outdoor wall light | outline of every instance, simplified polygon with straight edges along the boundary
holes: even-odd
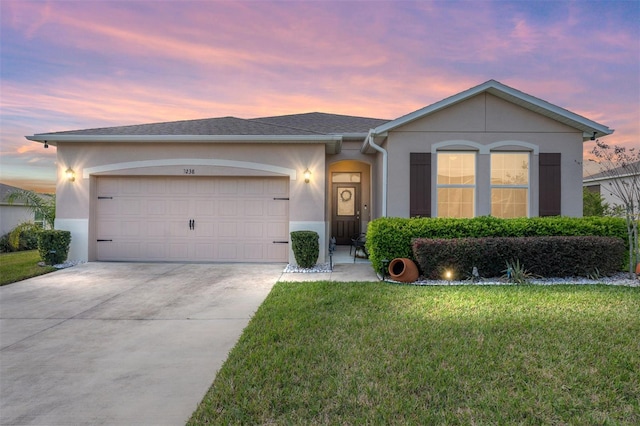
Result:
[[[453,276],[453,274],[451,270],[446,270],[444,274],[446,280],[451,280]]]
[[[307,168],[304,172],[304,177],[305,183],[309,183],[310,181],[311,174],[312,174],[310,170]]]
[[[75,173],[70,167],[65,171],[65,175],[68,181],[70,182],[74,182],[75,180]]]
[[[45,139],[44,143],[44,147],[46,150],[49,146],[47,141]]]

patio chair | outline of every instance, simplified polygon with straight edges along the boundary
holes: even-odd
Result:
[[[350,249],[350,255],[353,248],[354,252],[353,251],[354,258],[354,264],[358,255],[358,250],[361,250],[365,257],[368,258],[368,254],[366,250],[366,233],[360,233],[362,234],[356,235],[351,239],[352,243]]]

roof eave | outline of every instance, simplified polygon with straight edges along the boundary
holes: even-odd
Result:
[[[90,143],[101,142],[124,143],[171,143],[180,142],[203,143],[283,143],[287,144],[302,143],[325,143],[327,153],[340,153],[342,137],[338,135],[84,135],[76,134],[72,135],[54,134],[36,134],[32,136],[24,136],[29,140],[55,146],[60,142],[69,143]]]

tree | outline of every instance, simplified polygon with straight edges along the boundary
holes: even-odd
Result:
[[[595,158],[595,162],[599,165],[600,173],[590,176],[606,179],[606,190],[620,200],[620,206],[627,225],[629,252],[629,272],[631,276],[635,276],[635,265],[640,261],[638,239],[638,227],[640,220],[640,152],[633,148],[627,149],[616,145],[612,146],[596,140],[596,144],[591,152]]]
[[[608,216],[611,214],[611,210],[609,204],[605,202],[602,196],[598,193],[590,190],[584,187],[583,192],[583,217],[596,216],[600,217],[604,216]]]
[[[56,208],[56,201],[55,194],[49,195],[39,194],[34,191],[19,189],[9,193],[6,199],[9,204],[13,204],[17,201],[21,201],[24,205],[26,207],[34,213],[36,217],[41,217],[44,222],[45,228],[53,229],[54,227]]]

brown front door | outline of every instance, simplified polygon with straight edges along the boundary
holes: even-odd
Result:
[[[360,183],[333,183],[332,222],[332,234],[336,239],[336,243],[340,245],[347,245],[351,244],[351,239],[360,233]]]

